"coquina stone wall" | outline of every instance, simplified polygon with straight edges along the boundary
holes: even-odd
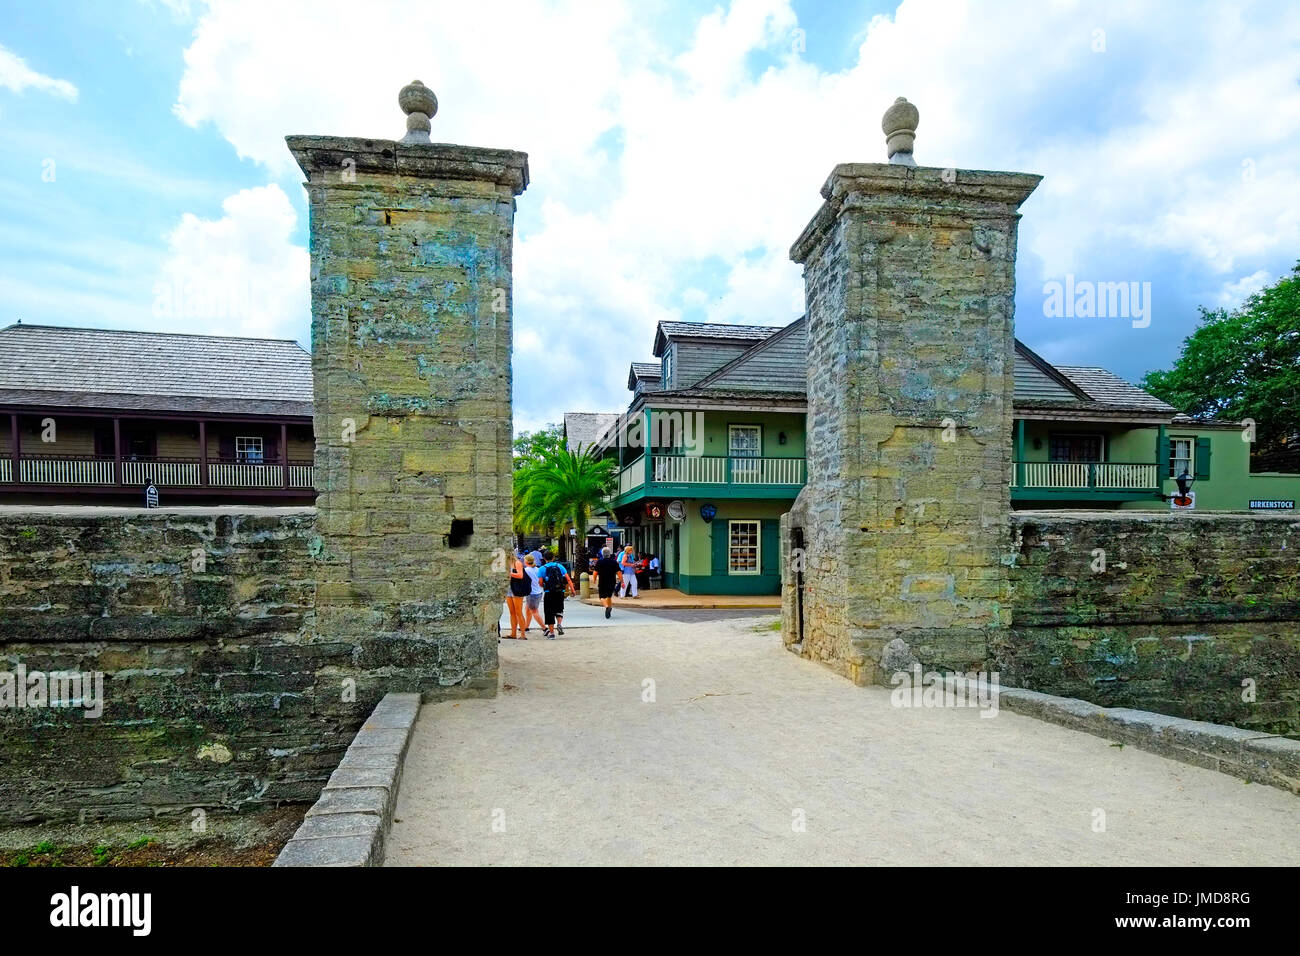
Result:
[[[312,331],[319,530],[322,545],[316,599],[316,628],[331,639],[365,644],[374,655],[408,658],[418,665],[393,676],[390,691],[496,694],[498,672],[496,623],[506,575],[502,548],[511,546],[512,416],[511,375],[512,250],[515,198],[528,185],[527,158],[519,152],[442,144],[335,137],[292,136],[288,146],[308,178],[312,272]]]
[[[989,659],[1005,685],[1087,700],[1105,706],[1121,706],[1300,737],[1300,522],[1294,516],[1209,513],[1056,512],[1014,512],[1008,562],[1013,590],[1012,627],[990,634]]]
[[[797,607],[788,595],[784,634],[787,646],[864,684],[878,683],[911,660],[965,670],[983,660],[989,632],[1008,623],[1006,568],[1000,562],[1009,503],[1014,278],[1019,208],[1040,180],[1034,175],[874,164],[846,164],[835,167],[822,190],[823,205],[791,249],[792,259],[804,265],[808,326],[808,480],[786,520],[783,536],[789,574],[803,573]]]
[[[88,720],[80,708],[0,708],[0,822],[121,819],[315,799],[365,717],[389,688],[391,673],[414,662],[387,649],[315,633],[311,611],[319,545],[312,509],[254,509],[253,513],[198,509],[165,510],[44,508],[0,513],[0,670],[11,674],[58,671],[103,672],[103,715]]]

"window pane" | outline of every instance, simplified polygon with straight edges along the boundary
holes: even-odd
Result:
[[[235,441],[236,449],[236,458],[241,461],[260,462],[263,458],[263,451],[262,438],[258,436],[237,436]]]
[[[759,574],[759,542],[760,526],[758,521],[729,521],[729,573],[738,574]]]
[[[1170,442],[1170,477],[1176,477],[1186,471],[1192,473],[1192,459],[1194,444],[1194,438],[1172,438]]]
[[[761,453],[761,430],[759,426],[732,426],[729,431],[730,455],[734,457],[759,457]]]

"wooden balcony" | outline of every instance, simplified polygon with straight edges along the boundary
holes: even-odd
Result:
[[[1014,463],[1010,486],[1014,500],[1048,500],[1054,498],[1109,500],[1137,500],[1157,495],[1161,492],[1160,466],[1153,462],[1124,463],[1091,461],[1079,462],[1040,462],[1018,461]]]
[[[642,497],[680,497],[703,496],[726,497],[793,497],[806,481],[806,460],[802,458],[777,458],[669,455],[651,454],[648,463],[644,454],[620,470],[616,500],[620,505]]]
[[[311,461],[265,462],[188,458],[161,458],[117,460],[111,457],[43,455],[23,453],[17,456],[18,480],[13,481],[14,460],[10,455],[0,459],[0,482],[8,491],[88,488],[139,491],[151,480],[161,490],[205,491],[260,490],[305,494],[314,490],[314,465]]]

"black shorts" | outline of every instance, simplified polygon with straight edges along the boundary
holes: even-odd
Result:
[[[544,593],[543,602],[544,621],[547,626],[553,625],[557,617],[562,617],[564,612],[565,592],[549,591]]]
[[[617,580],[611,577],[607,578],[602,576],[598,578],[598,594],[601,599],[612,597],[617,589]]]

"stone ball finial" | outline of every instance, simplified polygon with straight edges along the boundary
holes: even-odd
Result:
[[[913,155],[915,135],[919,120],[919,110],[903,97],[899,97],[885,112],[882,121],[882,129],[886,136],[887,155],[890,163],[915,166]]]
[[[417,79],[401,89],[398,99],[399,105],[407,115],[406,124],[407,132],[400,142],[405,143],[430,143],[431,118],[436,114],[438,106],[437,99],[433,92]]]

